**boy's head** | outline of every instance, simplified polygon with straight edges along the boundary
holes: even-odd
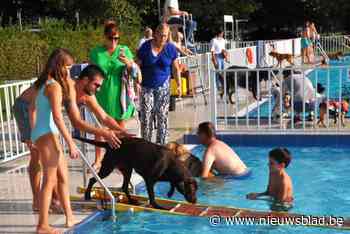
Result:
[[[271,150],[269,153],[269,166],[270,170],[277,171],[279,171],[283,169],[288,167],[288,166],[291,161],[291,156],[289,151],[285,148],[278,148]]]
[[[202,122],[204,123],[200,123],[198,127],[197,133],[199,140],[200,143],[205,145],[209,144],[210,140],[213,138],[215,138],[216,133],[214,125],[210,122]]]

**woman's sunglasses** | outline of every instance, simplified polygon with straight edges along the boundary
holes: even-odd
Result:
[[[119,36],[115,37],[112,36],[107,38],[111,41],[117,41],[121,38]]]

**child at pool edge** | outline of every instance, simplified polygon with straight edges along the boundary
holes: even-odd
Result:
[[[293,196],[292,181],[288,174],[286,173],[285,168],[287,168],[291,161],[291,157],[290,153],[287,149],[283,148],[277,148],[269,151],[269,182],[266,191],[261,193],[250,193],[247,195],[247,199],[255,200],[259,197],[264,196],[269,196],[275,200],[273,201],[285,204],[292,204],[293,200]]]

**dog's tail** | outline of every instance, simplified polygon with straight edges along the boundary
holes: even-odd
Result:
[[[106,142],[98,141],[90,139],[78,137],[79,136],[76,136],[72,137],[83,142],[91,144],[97,146],[97,147],[106,148],[106,149],[109,148],[109,144]]]

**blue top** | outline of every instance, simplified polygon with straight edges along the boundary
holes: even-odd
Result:
[[[48,98],[44,95],[45,87],[55,82],[55,81],[51,79],[52,80],[48,80],[47,85],[43,85],[40,89],[36,98],[36,121],[35,126],[32,130],[31,138],[34,143],[40,137],[49,133],[58,134],[59,132],[57,127],[53,119],[52,109]]]
[[[151,40],[148,41],[144,42],[138,51],[138,57],[141,61],[141,70],[143,79],[142,80],[142,86],[148,88],[156,88],[161,87],[164,83],[166,81],[171,77],[172,65],[174,61],[178,56],[176,47],[171,43],[167,43],[164,47],[162,51],[156,56],[152,53]]]

